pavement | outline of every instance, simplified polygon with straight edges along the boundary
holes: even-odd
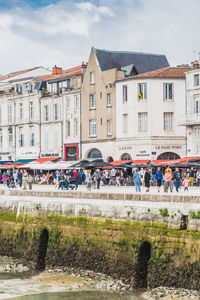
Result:
[[[97,193],[115,193],[119,194],[121,193],[126,194],[130,194],[135,193],[135,187],[133,186],[100,186],[100,189],[96,189],[92,188],[90,192]],[[189,191],[184,191],[184,187],[180,187],[178,194],[175,190],[175,186],[172,193],[169,191],[168,193],[171,194],[189,195],[194,196],[200,196],[200,187],[192,186],[193,187],[189,187]],[[57,190],[54,185],[44,185],[46,184],[41,185],[37,184],[33,184],[32,190],[39,191],[58,191],[58,188]],[[160,193],[158,192],[158,188],[156,186],[152,186],[151,188],[150,186],[150,190],[149,194],[168,194],[166,193],[164,193],[164,188],[162,185]],[[77,191],[82,192],[88,192],[85,185],[78,187]],[[0,185],[0,190],[8,190],[8,188],[3,186],[3,184]],[[142,186],[141,189],[141,193],[146,193],[146,188]],[[22,190],[21,188],[17,187],[16,189],[18,190]],[[68,191],[69,190],[64,190],[67,194]],[[60,191],[62,191],[60,188],[59,192]]]

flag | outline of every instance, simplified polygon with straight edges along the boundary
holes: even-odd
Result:
[[[143,95],[141,91],[138,91],[138,94],[139,100],[143,100]]]

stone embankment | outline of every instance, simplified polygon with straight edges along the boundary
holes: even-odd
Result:
[[[50,214],[48,213],[60,214],[66,216],[74,216],[101,217],[118,219],[133,220],[141,222],[162,222],[172,228],[194,230],[200,231],[200,196],[169,194],[128,194],[83,192],[67,191],[62,192],[50,191],[31,191],[9,190],[0,190],[0,209],[9,209],[18,213],[18,215],[23,214]]]
[[[7,255],[23,260],[37,270],[52,269],[56,267],[78,268],[104,274],[120,281],[131,289],[154,288],[160,286],[180,288],[195,290],[200,290],[200,234],[197,230],[199,225],[199,197],[189,197],[169,195],[117,194],[68,192],[8,191],[0,191],[0,255]]]

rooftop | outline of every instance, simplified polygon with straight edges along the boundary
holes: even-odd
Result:
[[[136,70],[138,74],[139,74],[166,67],[170,66],[169,65],[165,55],[156,54],[152,54],[139,52],[117,51],[113,51],[97,49],[94,49],[97,58],[102,72],[103,71],[104,71],[115,68],[120,69],[123,67],[127,66],[132,64]]]
[[[192,69],[191,68],[175,67],[167,67],[163,68],[149,72],[148,72],[141,74],[132,76],[125,78],[119,79],[118,81],[133,79],[146,78],[169,78],[180,79],[184,79],[186,76],[185,72],[186,72]]]

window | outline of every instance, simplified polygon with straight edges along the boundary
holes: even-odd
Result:
[[[0,105],[0,123],[2,123],[2,109]]]
[[[173,113],[169,112],[165,112],[167,113],[164,113],[164,131],[169,131],[173,130]]]
[[[195,98],[195,114],[200,114],[200,98]]]
[[[74,137],[77,137],[78,135],[78,121],[76,118],[74,121]]]
[[[88,154],[87,158],[102,158],[103,157],[101,152],[99,152],[101,151],[95,148],[94,148],[91,150],[90,151]]]
[[[0,148],[4,147],[3,146],[3,131],[1,127],[0,129]]]
[[[112,106],[112,102],[111,93],[108,93],[107,96],[107,107],[111,107]]]
[[[30,126],[29,129],[30,144],[31,148],[32,147],[35,145],[34,136],[34,126]]]
[[[127,85],[123,85],[122,88],[122,96],[123,102],[127,102],[128,101],[127,96],[128,96],[127,93]]]
[[[74,97],[74,109],[76,112],[79,108],[79,97],[80,96],[76,95]]]
[[[143,100],[147,100],[147,83],[139,83],[138,86],[138,99],[139,101]]]
[[[69,137],[70,135],[70,121],[66,121],[66,136]]]
[[[112,120],[107,120],[107,135],[110,135],[108,136],[112,135]]]
[[[200,82],[200,77],[199,79],[200,75],[199,74],[195,74],[194,77],[194,86],[199,86]]]
[[[173,85],[172,83],[168,83],[164,84],[164,100],[167,101],[173,101],[174,98]]]
[[[12,147],[13,145],[13,131],[12,127],[9,127],[8,130],[8,141],[9,147]]]
[[[8,104],[8,123],[12,123],[12,105],[10,104]]]
[[[49,109],[48,105],[44,105],[44,121],[47,121],[45,122],[49,121]]]
[[[96,109],[96,95],[95,94],[91,94],[90,97],[90,109]]]
[[[34,102],[32,101],[30,102],[29,103],[29,115],[30,121],[33,121],[34,117]]]
[[[94,72],[90,72],[90,84],[95,84],[95,73]]]
[[[71,88],[70,78],[69,80],[68,78],[66,82],[67,84],[67,88]]]
[[[54,104],[53,110],[54,114],[54,121],[57,121],[58,119],[58,104]]]
[[[90,128],[89,129],[90,137],[96,137],[96,120],[92,120],[88,121],[91,122],[89,124]]]
[[[146,132],[147,130],[147,120],[148,122],[147,116],[148,116],[146,112],[142,113],[138,113],[138,131],[142,132]]]
[[[195,154],[200,154],[200,127],[196,127],[195,129],[194,127],[194,150]]]
[[[68,96],[66,106],[66,110],[69,111],[70,109],[70,98]]]
[[[22,121],[23,119],[23,103],[19,103],[19,120]]]
[[[122,127],[123,133],[127,133],[128,127],[128,114],[123,114],[122,117],[122,123],[123,129]]]
[[[19,147],[23,147],[24,145],[24,128],[23,127],[19,127]]]

